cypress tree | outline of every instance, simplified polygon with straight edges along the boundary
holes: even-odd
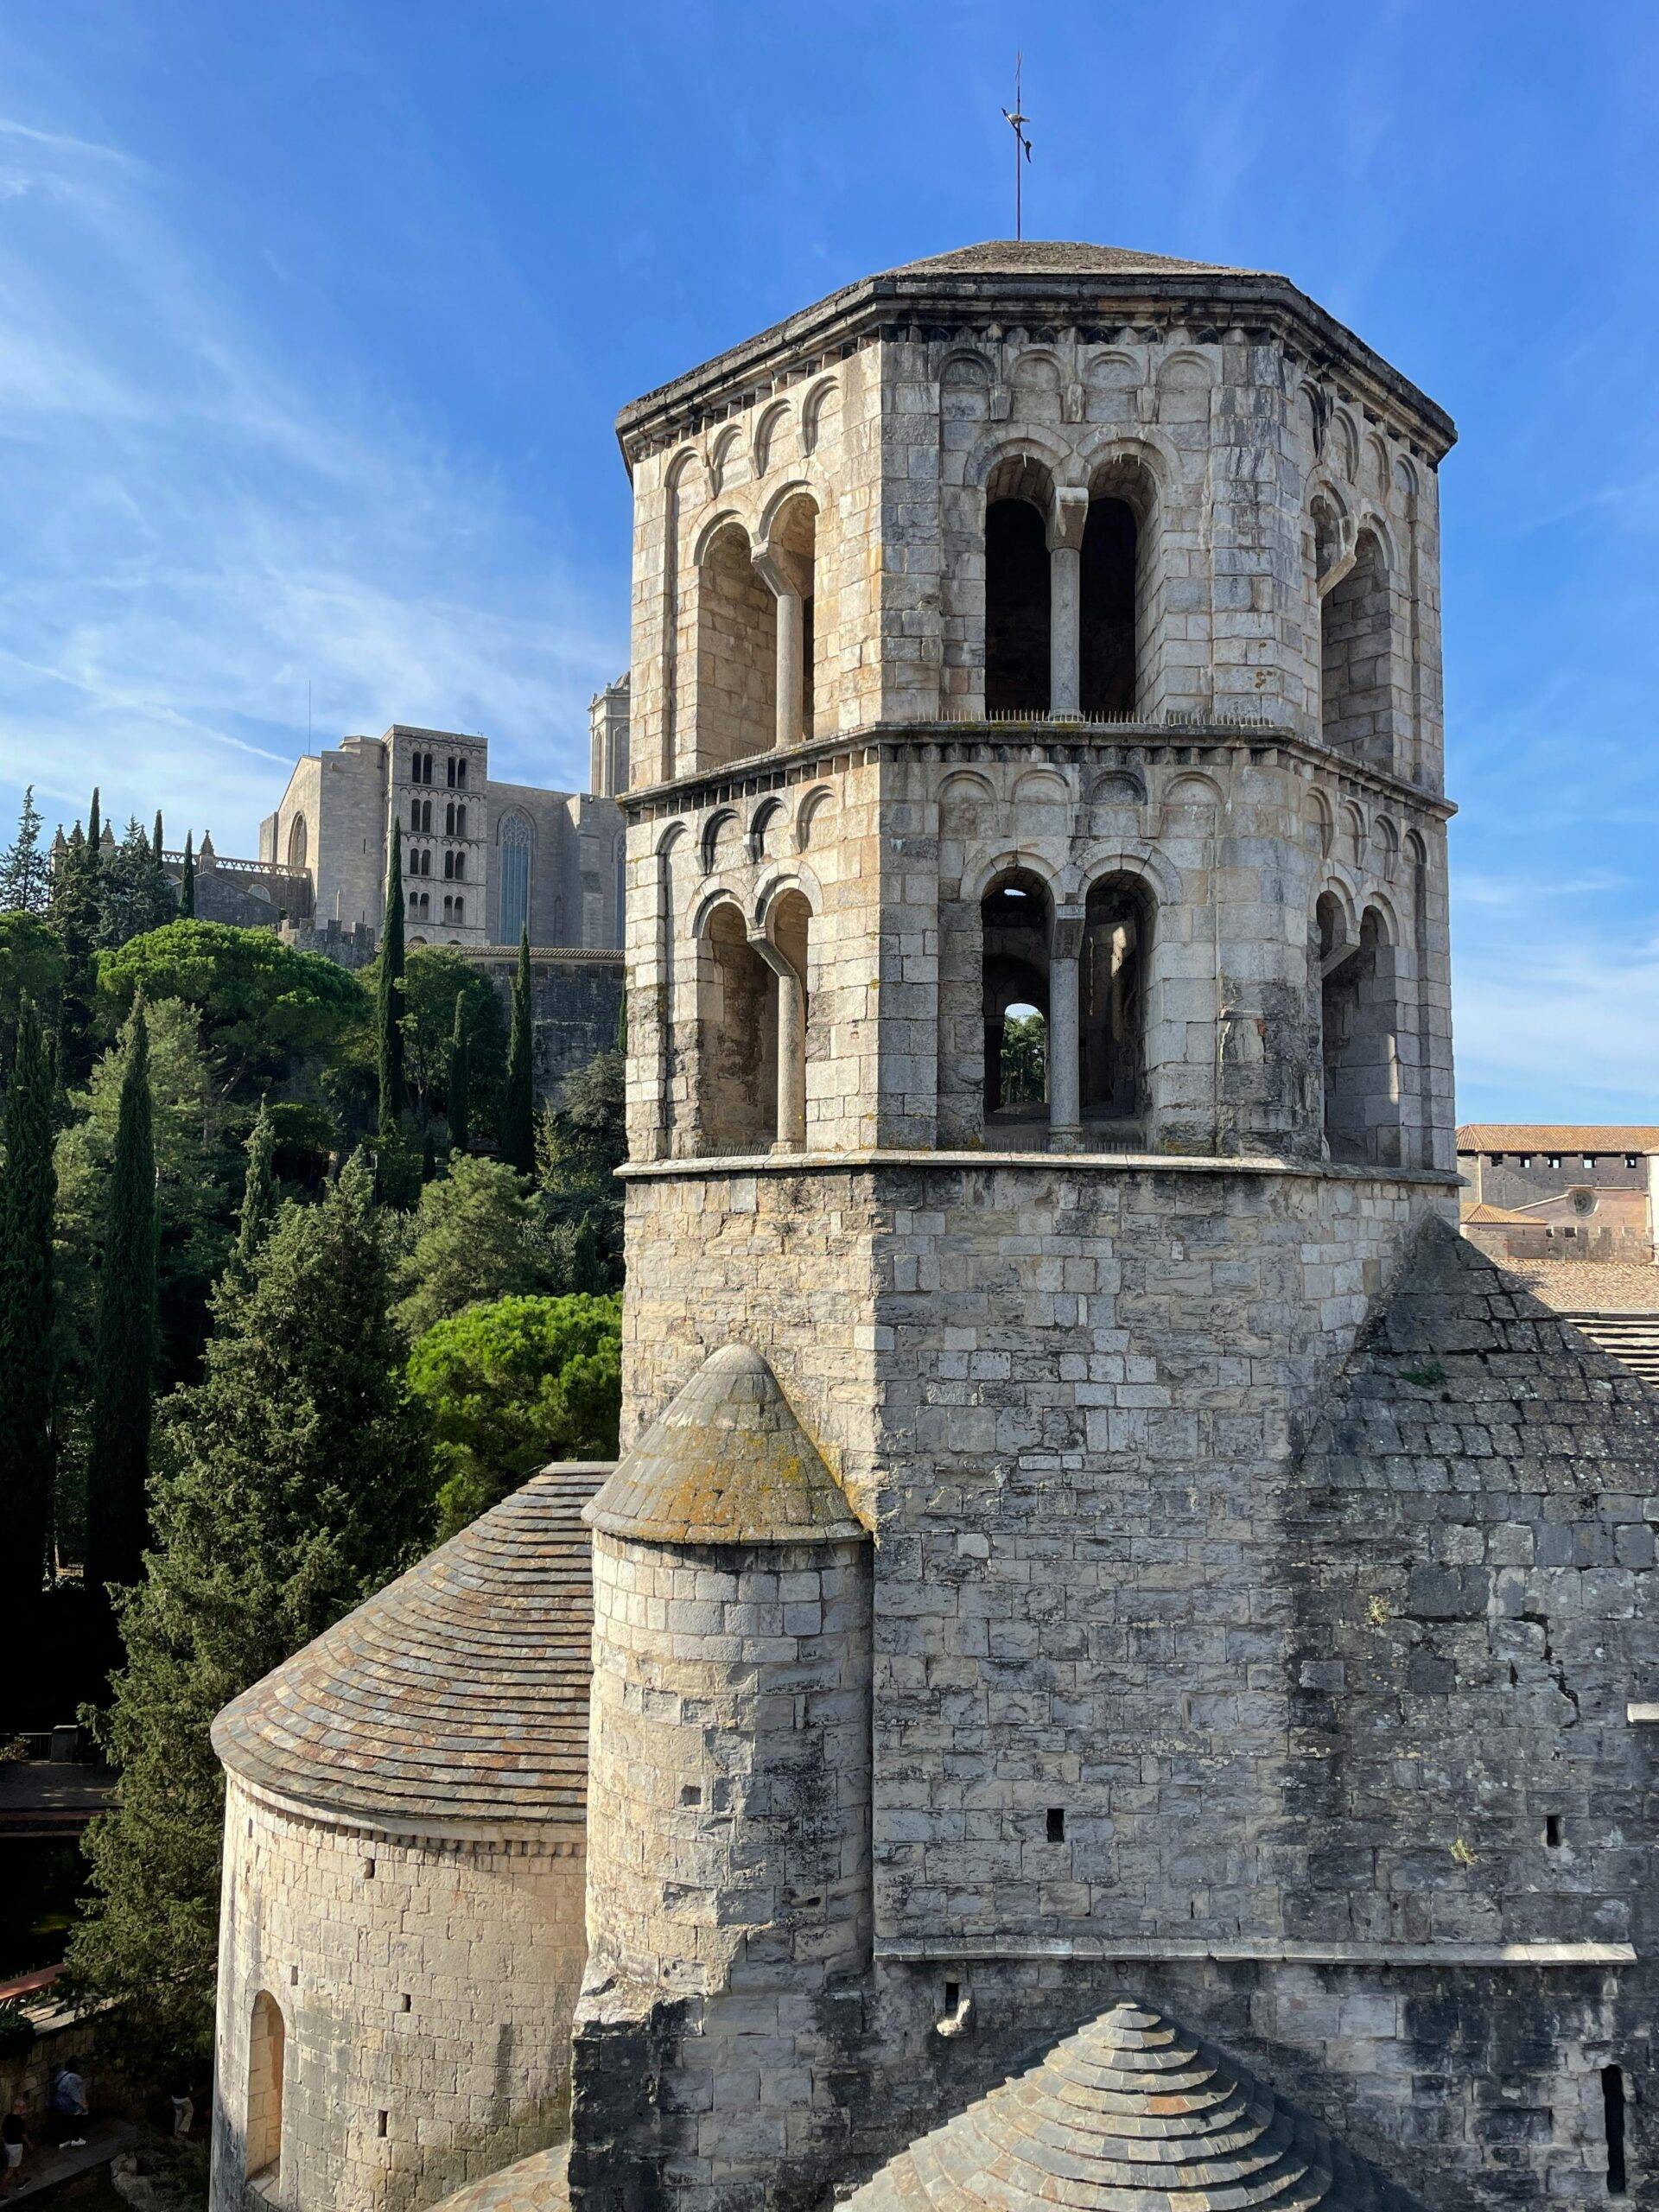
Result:
[[[389,849],[378,982],[377,1024],[379,1129],[384,1139],[394,1130],[405,1108],[404,1041],[401,1021],[404,1010],[404,940],[401,866],[401,825],[394,817]]]
[[[453,1151],[465,1153],[468,1148],[471,1133],[470,1056],[463,991],[456,996],[448,1060],[446,1086],[447,1115]]]
[[[163,820],[162,810],[158,808],[156,813],[153,830],[152,846],[153,857],[158,868],[162,863],[163,855]]]
[[[58,1055],[61,1081],[73,1088],[86,1083],[93,1058],[92,1011],[96,984],[94,949],[99,915],[96,855],[76,822],[52,885],[48,918],[61,945],[64,964],[59,1002]]]
[[[196,913],[195,883],[192,833],[188,830],[184,845],[178,909],[181,918],[194,918]]]
[[[7,1528],[0,1550],[0,1612],[12,1630],[26,1636],[41,1591],[54,1481],[54,1393],[53,1233],[56,1185],[54,1156],[54,1073],[36,1007],[27,997],[22,1001],[12,1076],[5,1100],[5,1164],[0,1194],[0,1465],[6,1471]]]
[[[532,1061],[533,1034],[531,990],[531,966],[527,926],[522,937],[512,1001],[512,1015],[505,1090],[501,1118],[500,1143],[501,1158],[518,1172],[528,1176],[534,1173],[534,1110]]]
[[[246,1145],[248,1157],[236,1249],[237,1262],[245,1268],[251,1265],[272,1220],[275,1205],[272,1161],[275,1145],[275,1131],[266,1100],[263,1097]]]
[[[92,794],[86,836],[86,849],[91,873],[95,879],[101,859],[102,827],[99,789],[94,787]]]
[[[93,1401],[88,1470],[86,1584],[99,1593],[109,1584],[131,1584],[141,1573],[146,1531],[156,1323],[157,1255],[155,1156],[146,1019],[141,1000],[130,1016],[98,1293],[93,1354]]]
[[[403,1381],[408,1344],[391,1317],[391,1261],[366,1161],[357,1154],[317,1205],[283,1204],[248,1270],[228,1268],[219,1287],[200,1382],[171,1395],[157,1415],[155,1540],[143,1580],[120,1608],[124,1659],[99,1738],[122,1773],[118,1800],[86,1837],[92,1897],[71,1941],[70,1967],[79,1986],[122,2003],[108,2024],[140,2077],[211,2051],[225,1783],[207,1731],[220,1707],[407,1566],[424,1537],[431,1510],[426,1424]]]

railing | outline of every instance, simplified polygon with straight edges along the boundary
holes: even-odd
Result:
[[[310,886],[309,872],[283,864],[226,856],[209,851],[206,855],[193,854],[193,865],[199,873],[219,872],[264,878],[275,883]],[[184,858],[183,851],[163,851],[162,864],[182,868]]]

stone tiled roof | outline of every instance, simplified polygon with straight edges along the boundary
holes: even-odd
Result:
[[[618,1465],[585,1516],[594,1529],[636,1541],[717,1545],[835,1541],[865,1533],[819,1452],[800,1427],[765,1357],[748,1345],[733,1343],[710,1357]]]
[[[1227,265],[1185,259],[1132,249],[1082,242],[1034,240],[990,240],[907,263],[884,273],[890,276],[961,274],[966,276],[1116,276],[1139,273],[1236,274],[1255,273]]]
[[[1154,2011],[1123,2001],[1051,2051],[1044,2061],[918,2141],[847,2200],[847,2212],[1214,2212],[1215,2207],[1259,2208],[1263,2212],[1422,2212],[1415,2201],[1239,2065]]]
[[[569,2202],[567,2173],[569,2144],[561,2144],[552,2148],[537,2152],[484,2178],[467,2183],[441,2201],[433,2212],[561,2212]]]
[[[1458,1153],[1554,1153],[1586,1154],[1659,1153],[1659,1125],[1465,1124],[1458,1128],[1456,1140]]]
[[[419,1833],[546,1822],[580,1823],[584,1817],[592,1608],[590,1542],[581,1516],[611,1466],[563,1465],[548,1468],[234,1700],[214,1720],[212,1740],[223,1764],[238,1777],[327,1816]]]

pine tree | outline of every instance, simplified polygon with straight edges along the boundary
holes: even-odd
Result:
[[[237,1261],[245,1268],[251,1266],[272,1221],[275,1202],[273,1165],[275,1131],[266,1100],[263,1097],[246,1144],[248,1160],[236,1247]]]
[[[377,1046],[378,1083],[378,1123],[383,1139],[396,1130],[406,1104],[403,1033],[404,953],[400,823],[394,818],[389,852],[378,969],[377,1003]]]
[[[162,1410],[156,1433],[156,1537],[145,1580],[121,1606],[124,1659],[99,1736],[123,1775],[118,1803],[89,1831],[92,1904],[71,1941],[70,1971],[81,1989],[122,2003],[110,2023],[139,2072],[211,2050],[224,1785],[207,1729],[221,1707],[402,1569],[423,1541],[431,1510],[426,1425],[401,1380],[406,1346],[392,1320],[391,1265],[367,1162],[356,1155],[319,1205],[283,1205],[250,1271],[230,1268],[214,1297],[215,1324],[200,1383],[175,1393]]]
[[[522,938],[512,1000],[512,1015],[505,1094],[501,1117],[500,1147],[502,1159],[521,1173],[531,1176],[535,1171],[533,1073],[532,1069],[533,1022],[531,991],[531,965],[527,926]]]
[[[93,1358],[93,1400],[88,1479],[86,1578],[89,1589],[100,1593],[108,1584],[132,1584],[139,1576],[145,1539],[155,1352],[157,1253],[155,1152],[145,1014],[139,1001],[126,1026],[124,1065],[98,1292]]]
[[[456,995],[447,1068],[446,1090],[447,1116],[453,1151],[464,1154],[468,1148],[471,1133],[470,1051],[466,1017],[465,994]]]
[[[188,830],[184,845],[177,913],[182,918],[194,918],[196,914],[195,876],[191,832]]]
[[[22,911],[39,915],[46,911],[52,880],[48,859],[40,848],[41,817],[34,803],[32,785],[26,789],[16,839],[0,860],[0,911]]]
[[[111,950],[175,918],[171,887],[153,856],[149,842],[140,823],[130,818],[120,845],[106,854],[99,878],[97,944]]]
[[[16,1055],[5,1103],[5,1165],[0,1190],[0,1464],[6,1471],[7,1526],[0,1553],[0,1618],[25,1635],[37,1606],[43,1579],[54,1479],[54,1293],[53,1239],[56,1185],[54,1155],[54,1073],[37,1010],[26,998],[19,1019]]]

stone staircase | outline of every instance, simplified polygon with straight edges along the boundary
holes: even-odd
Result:
[[[1659,1313],[1632,1312],[1629,1313],[1577,1311],[1563,1308],[1560,1315],[1605,1353],[1619,1360],[1648,1383],[1659,1388]]]

